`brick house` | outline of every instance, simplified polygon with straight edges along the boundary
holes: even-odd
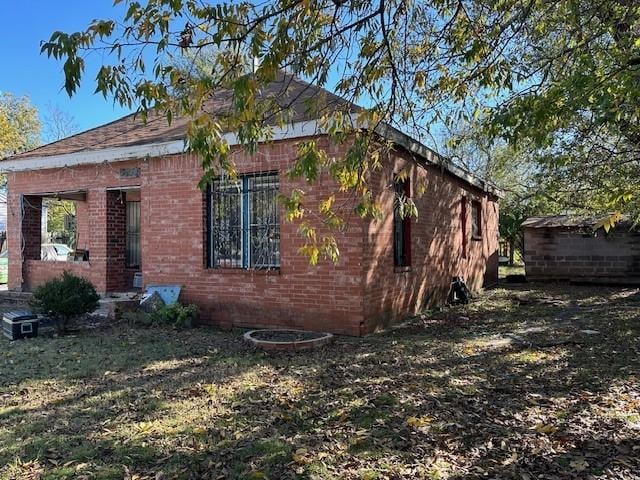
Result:
[[[237,184],[218,178],[205,193],[197,187],[202,171],[199,159],[183,150],[187,120],[175,118],[170,127],[163,118],[152,118],[145,124],[130,116],[2,161],[0,169],[8,173],[10,289],[28,291],[64,270],[89,278],[101,293],[128,290],[135,272],[141,272],[145,283],[182,283],[181,301],[199,304],[203,319],[222,326],[266,326],[297,327],[359,336],[446,299],[454,276],[462,276],[473,290],[497,281],[498,191],[489,184],[452,165],[411,138],[388,126],[379,134],[395,143],[393,154],[370,178],[372,191],[386,213],[382,222],[351,215],[344,230],[335,234],[341,254],[338,264],[324,261],[313,267],[297,251],[302,242],[297,223],[286,222],[276,201],[277,192],[288,193],[294,186],[305,190],[305,209],[312,210],[334,189],[328,177],[322,177],[312,185],[290,180],[284,173],[293,163],[298,141],[312,136],[333,156],[340,156],[348,147],[329,142],[304,100],[318,94],[337,102],[339,97],[288,76],[270,88],[280,98],[295,97],[293,123],[282,129],[274,127],[272,140],[260,144],[255,155],[248,155],[228,136],[240,177]],[[88,261],[46,262],[40,259],[40,224],[43,198],[69,199],[76,203],[77,247],[88,251]],[[393,176],[403,169],[410,172],[401,192],[413,197],[419,211],[419,219],[401,219],[395,212],[397,184]],[[219,111],[221,100],[215,97],[210,108]],[[417,184],[427,187],[423,196],[415,194]],[[346,195],[337,201],[353,201]]]
[[[529,280],[538,281],[569,281],[612,284],[640,284],[640,234],[629,221],[622,221],[607,233],[602,228],[594,229],[597,219],[563,215],[536,217],[528,218],[523,224],[526,275]]]

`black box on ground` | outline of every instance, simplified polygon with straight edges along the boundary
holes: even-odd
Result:
[[[2,329],[4,335],[11,340],[26,338],[36,337],[38,333],[38,329],[39,321],[37,315],[27,311],[13,311],[3,314]]]

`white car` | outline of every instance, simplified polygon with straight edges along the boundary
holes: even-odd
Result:
[[[71,248],[66,245],[62,244],[43,244],[41,247],[41,259],[45,261],[68,261],[69,257],[69,254],[73,252]]]

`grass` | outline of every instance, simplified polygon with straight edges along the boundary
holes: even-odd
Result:
[[[0,343],[0,478],[13,479],[157,479],[310,479],[637,478],[640,471],[640,295],[634,289],[618,289],[528,285],[488,291],[469,305],[430,312],[400,327],[364,338],[339,338],[331,348],[302,355],[269,355],[253,351],[240,341],[240,333],[201,328],[184,332],[132,328],[122,325],[73,336]]]
[[[499,272],[499,278],[504,278],[508,275],[525,275],[525,269],[523,264],[517,264],[513,266],[504,265],[500,265],[498,270]]]
[[[6,258],[0,258],[0,284],[6,284],[8,280],[8,259]]]

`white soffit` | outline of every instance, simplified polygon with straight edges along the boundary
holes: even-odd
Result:
[[[143,158],[148,158],[185,153],[187,148],[183,139],[171,141],[83,151],[66,154],[25,158],[12,160],[10,157],[0,162],[0,173],[28,171],[117,162]],[[504,195],[500,189],[453,164],[416,140],[390,125],[382,124],[375,129],[378,134],[405,148],[409,151],[423,158],[429,163],[440,166],[453,175],[476,187],[500,197]],[[276,127],[272,128],[268,141],[301,138],[326,133],[320,126],[318,121],[311,120],[296,123],[282,128]],[[240,144],[236,134],[229,133],[224,135],[225,140],[232,146]],[[352,120],[355,124],[355,115]]]
[[[144,158],[149,158],[182,153],[186,152],[185,140],[181,139],[172,141],[90,150],[85,150],[66,154],[45,156],[36,156],[12,160],[10,157],[0,163],[0,171],[4,173],[47,169],[115,162]],[[272,141],[293,138],[297,138],[316,135],[322,133],[316,121],[306,121],[280,128],[274,127],[268,140]],[[236,135],[229,133],[224,135],[225,140],[232,146],[240,143]]]

